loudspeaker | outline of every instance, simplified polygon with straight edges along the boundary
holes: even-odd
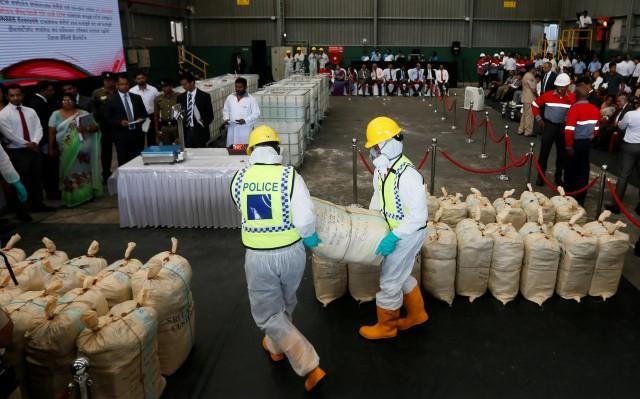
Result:
[[[252,64],[250,69],[252,73],[259,75],[259,86],[263,86],[263,84],[271,80],[268,67],[267,49],[266,40],[252,40]]]
[[[453,55],[459,55],[461,50],[461,46],[460,41],[453,41],[451,47],[451,51]]]

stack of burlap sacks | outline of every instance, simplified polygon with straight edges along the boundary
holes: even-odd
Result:
[[[94,240],[85,255],[69,260],[66,253],[57,249],[51,240],[43,238],[45,246],[26,259],[24,251],[13,247],[21,237],[15,235],[1,251],[6,254],[18,281],[18,287],[14,284],[6,267],[0,265],[0,306],[11,316],[14,326],[12,347],[7,348],[6,357],[18,376],[22,398],[56,398],[67,389],[70,380],[69,367],[78,356],[86,356],[91,363],[92,398],[159,398],[167,382],[162,376],[174,373],[186,359],[194,343],[194,307],[190,287],[192,272],[188,260],[176,254],[177,240],[172,238],[172,249],[154,256],[145,264],[131,256],[136,243],[128,243],[124,258],[108,265],[106,260],[98,256],[99,244]]]
[[[611,213],[605,211],[596,222],[587,223],[585,210],[559,186],[559,195],[549,198],[529,187],[518,199],[512,197],[514,190],[509,191],[492,203],[474,187],[464,201],[461,194],[451,195],[443,188],[441,198],[428,196],[429,217],[426,237],[413,274],[421,277],[422,286],[430,295],[451,305],[456,295],[467,296],[471,302],[488,291],[505,305],[520,293],[527,299],[540,305],[556,293],[563,298],[578,301],[588,295],[609,298],[617,292],[630,236],[618,230],[625,224],[606,222]],[[337,206],[317,199],[318,232],[323,242],[321,249],[314,251],[313,272],[317,299],[325,305],[348,292],[359,301],[373,300],[378,289],[381,259],[374,256],[375,248],[388,231],[384,218],[381,213]],[[335,252],[334,241],[349,249]],[[349,250],[358,256],[357,262],[349,256]],[[357,220],[348,215],[360,215]]]

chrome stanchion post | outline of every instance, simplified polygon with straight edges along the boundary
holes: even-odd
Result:
[[[435,187],[434,188],[435,182],[436,165],[437,147],[437,140],[436,138],[432,138],[431,153],[430,152],[431,159],[431,166],[430,177],[429,192],[431,196],[432,194],[433,196]]]
[[[488,111],[485,111],[485,129],[483,139],[482,147],[482,151],[480,155],[479,156],[480,159],[486,159],[489,157],[486,151],[487,137],[488,133],[489,115]]]
[[[442,112],[443,116],[441,118],[442,122],[446,120],[448,109],[447,111],[446,98],[444,94],[442,96]],[[447,96],[448,98],[448,95]]]
[[[90,399],[89,387],[91,384],[91,380],[88,373],[89,367],[89,363],[88,358],[80,357],[76,359],[71,367],[72,376],[76,386],[78,387],[79,399]]]
[[[528,160],[527,179],[527,183],[531,184],[531,177],[533,161],[534,148],[535,144],[534,142],[530,142],[530,149],[528,153]]]
[[[358,204],[357,191],[357,159],[358,155],[357,146],[357,138],[352,138],[352,169],[353,191],[353,204]]]
[[[454,103],[453,112],[453,119],[451,128],[452,130],[456,130],[457,129],[456,125],[457,121],[457,93],[454,92],[454,96],[453,105]]]
[[[436,96],[434,101],[435,101],[434,109],[434,113],[437,113],[438,111],[438,103],[439,101],[438,96]]]
[[[601,214],[603,206],[604,200],[604,196],[607,178],[607,171],[608,167],[606,164],[602,166],[601,178],[600,187],[597,208],[596,219]]]
[[[508,135],[509,130],[509,126],[505,124],[505,137],[504,156],[503,167],[506,167],[508,163],[508,158],[507,145],[509,137],[509,133]],[[499,180],[504,181],[509,181],[510,179],[508,175],[506,174],[506,170],[504,170],[498,177]]]
[[[473,143],[474,141],[471,137],[474,127],[473,124],[473,118],[469,118],[468,116],[468,120],[471,124],[471,128],[469,133],[466,139],[466,142],[469,144]],[[473,113],[474,102],[472,101],[470,101],[470,107],[468,111],[468,113]]]

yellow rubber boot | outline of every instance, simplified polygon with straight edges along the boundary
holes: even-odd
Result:
[[[265,350],[270,357],[270,359],[274,362],[278,362],[284,359],[284,354],[275,354],[270,351],[266,343],[266,337],[263,337],[262,344],[263,349]]]
[[[372,326],[364,326],[359,329],[359,332],[362,337],[372,340],[381,339],[392,338],[397,335],[397,323],[400,314],[400,310],[387,310],[376,306],[378,322]]]
[[[428,315],[424,307],[424,303],[419,286],[416,286],[410,293],[404,295],[403,299],[407,314],[405,318],[400,318],[397,323],[397,328],[400,330],[406,330],[414,326],[424,323],[428,320]]]
[[[315,388],[318,384],[326,375],[325,371],[320,368],[321,367],[317,367],[309,373],[306,377],[304,384],[305,390],[309,392]]]

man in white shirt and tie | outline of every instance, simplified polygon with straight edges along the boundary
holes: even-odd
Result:
[[[236,93],[229,95],[225,101],[223,109],[223,118],[224,122],[228,127],[226,145],[229,148],[234,145],[241,144],[246,145],[249,141],[249,136],[254,126],[255,121],[260,117],[260,110],[254,97],[247,93],[247,80],[241,77],[236,79],[235,84]]]
[[[372,65],[371,78],[373,82],[376,86],[378,91],[378,96],[383,96],[384,71],[380,68],[375,63]],[[371,90],[371,95],[373,95],[373,87]]]
[[[138,71],[135,77],[136,85],[129,90],[130,93],[139,95],[142,99],[148,115],[154,115],[154,107],[155,99],[159,93],[157,89],[153,86],[148,84],[146,74],[142,71]],[[156,145],[156,137],[155,126],[148,117],[148,122],[146,121],[142,124],[142,129],[146,134],[147,146]]]
[[[33,109],[22,105],[23,95],[21,87],[17,85],[11,85],[8,89],[8,97],[10,102],[0,113],[0,131],[10,159],[26,188],[33,212],[48,212],[54,209],[43,204],[42,167],[42,156],[39,148],[39,144],[43,137],[43,129],[37,114]],[[18,219],[22,221],[30,221],[31,217],[26,213],[25,209],[15,201]]]
[[[413,96],[422,96],[424,76],[424,71],[422,68],[420,63],[416,63],[416,67],[409,70],[408,72],[411,88],[413,92]]]
[[[397,84],[395,80],[396,70],[394,67],[393,63],[389,63],[387,68],[383,72],[385,84],[385,91],[387,96],[392,96],[396,94],[397,88]]]
[[[449,76],[448,71],[443,68],[445,67],[441,64],[440,63],[439,68],[436,72],[436,83],[438,86],[438,88],[440,95],[448,95],[448,86]]]

